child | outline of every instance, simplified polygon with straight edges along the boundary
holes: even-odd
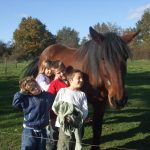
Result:
[[[83,84],[83,76],[80,70],[71,69],[73,70],[69,72],[67,76],[67,80],[69,81],[69,87],[60,89],[55,98],[54,102],[52,106],[52,110],[58,115],[57,118],[55,126],[56,126],[60,128],[59,132],[59,136],[58,145],[57,144],[58,149],[56,150],[70,150],[74,148],[71,148],[72,145],[70,141],[72,141],[75,135],[76,143],[76,145],[75,150],[78,150],[82,149],[81,142],[81,131],[82,121],[85,120],[88,114],[88,112],[87,99],[85,93],[81,91],[80,90]],[[74,136],[73,134],[74,132]]]
[[[51,83],[48,89],[48,93],[49,92],[53,94],[56,95],[57,93],[60,89],[68,86],[66,82],[65,67],[66,66],[62,63],[64,62],[62,62],[58,60],[59,61],[55,61],[53,65],[53,69],[54,67],[53,72],[55,77],[53,81]],[[50,110],[51,117],[50,115],[51,123],[52,127],[54,131],[54,140],[57,140],[58,138],[58,129],[59,128],[55,127],[56,116],[52,110]],[[55,141],[54,144],[54,149],[56,149],[57,145],[57,141]]]
[[[55,78],[54,79],[51,83],[48,89],[48,93],[49,92],[56,95],[57,93],[60,89],[61,88],[67,87],[68,86],[66,82],[65,68],[65,64],[64,66],[63,62],[59,61],[55,61],[55,64],[53,66],[53,70]]]
[[[52,105],[54,99],[54,95],[51,94],[47,92],[42,92],[40,87],[36,81],[33,77],[25,77],[24,79],[20,80],[19,85],[20,83],[20,91],[15,94],[13,100],[13,104],[12,102],[13,107],[17,108],[23,111],[24,113],[23,132],[22,137],[22,141],[21,150],[46,150],[46,139],[44,138],[47,138],[46,131],[46,127],[49,123],[49,109]]]
[[[53,64],[54,70],[53,70],[55,78],[54,79],[51,83],[48,89],[48,93],[49,92],[53,94],[56,95],[58,91],[62,88],[67,87],[68,85],[66,82],[65,68],[65,64],[64,66],[63,62],[59,61],[55,61],[54,66]],[[50,115],[51,119],[51,123],[54,130],[55,129],[57,130],[55,126],[56,116],[51,109],[51,117]],[[57,136],[56,137],[57,139]]]
[[[53,73],[52,74],[53,66],[53,62],[48,60],[44,61],[39,69],[39,72],[36,78],[36,80],[40,86],[42,90],[43,91],[47,91],[51,81],[50,77],[51,77]]]

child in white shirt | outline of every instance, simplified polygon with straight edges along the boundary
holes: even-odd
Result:
[[[72,104],[82,112],[82,120],[84,121],[86,118],[88,114],[88,110],[87,99],[85,93],[81,91],[80,90],[83,84],[83,76],[81,71],[79,70],[72,69],[67,75],[67,79],[69,83],[69,87],[63,88],[60,89],[57,94],[55,98],[54,102],[52,106],[52,110],[58,115],[57,118],[55,126],[60,128],[59,133],[59,138],[57,148],[57,150],[68,150],[72,149],[72,143],[69,141],[72,141],[74,139],[74,135],[76,139],[76,145],[75,150],[79,150],[82,149],[81,140],[81,133],[78,132],[82,130],[76,130],[78,133],[79,135],[77,139],[76,137],[77,133],[73,133],[71,134],[73,135],[69,136],[65,133],[65,129],[63,129],[62,125],[59,118],[60,114],[61,116],[63,115],[58,113],[62,112],[61,107],[60,106],[60,110],[56,110],[59,108],[58,106],[61,101],[63,102],[67,102],[69,105]],[[64,115],[64,122],[65,124],[66,119]],[[64,110],[63,108],[63,112],[67,114],[67,109],[66,112],[64,112]],[[77,129],[81,128],[82,127],[77,127]],[[69,123],[66,122],[68,125]]]

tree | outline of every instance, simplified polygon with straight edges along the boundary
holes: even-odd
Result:
[[[122,35],[123,29],[115,24],[113,24],[109,22],[107,23],[100,23],[102,24],[98,23],[95,25],[94,24],[94,29],[98,32],[104,33],[107,32],[115,32],[120,35],[121,33]]]
[[[32,18],[33,17],[29,17],[27,18],[22,18],[22,20],[20,24],[19,25],[18,29],[16,29],[13,35],[14,42],[16,50],[16,53],[20,55],[18,56],[24,58],[28,59],[40,54],[48,45],[53,44],[56,42],[56,37],[46,29],[46,27],[40,20]]]
[[[141,31],[140,35],[138,39],[141,44],[142,47],[146,49],[149,49],[150,47],[150,9],[146,9],[141,19],[142,20],[139,20],[136,24],[137,29],[141,29]]]
[[[2,57],[6,52],[6,48],[7,50],[6,45],[4,42],[0,41],[0,57]]]
[[[88,41],[89,40],[85,37],[83,37],[81,41],[80,45],[82,45]]]
[[[144,12],[144,13],[141,18],[136,24],[136,28],[133,28],[132,31],[138,31],[140,29],[141,31],[139,35],[130,43],[130,46],[133,51],[133,58],[136,59],[150,59],[150,31],[150,9],[146,9]]]
[[[141,18],[136,24],[136,28],[129,28],[125,30],[128,31],[136,31],[141,30],[141,32],[139,34],[129,45],[132,50],[134,60],[135,59],[149,59],[150,57],[150,29],[150,9],[146,9],[144,12],[144,13]]]
[[[11,42],[5,43],[1,41],[0,42],[0,57],[2,61],[5,57],[5,59],[9,57],[9,60],[12,53],[13,49],[14,48],[12,43]]]
[[[79,45],[80,38],[78,37],[79,33],[73,29],[72,29],[69,27],[64,26],[62,29],[57,32],[57,42],[63,44],[64,44],[71,47],[78,47]]]

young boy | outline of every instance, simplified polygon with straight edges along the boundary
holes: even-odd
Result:
[[[15,94],[13,100],[13,104],[12,102],[13,107],[17,108],[23,111],[24,113],[23,132],[22,137],[22,141],[21,150],[46,150],[46,137],[47,139],[46,131],[46,127],[49,123],[49,108],[51,107],[54,100],[54,96],[51,94],[46,92],[42,92],[40,87],[33,77],[26,77],[19,81],[20,87],[20,91]]]
[[[82,149],[81,142],[81,127],[83,122],[86,118],[88,114],[88,110],[87,99],[85,93],[81,91],[80,90],[83,84],[83,76],[81,71],[79,70],[71,69],[73,70],[69,72],[67,76],[67,80],[69,81],[69,87],[65,88],[61,88],[57,94],[55,98],[54,102],[52,106],[52,110],[57,114],[57,118],[55,126],[59,127],[60,128],[59,132],[59,136],[58,145],[57,144],[58,149],[56,150],[69,150],[73,149],[71,147],[72,145],[70,141],[74,140],[74,136],[76,140],[76,145],[75,150],[79,150]],[[68,115],[72,114],[71,115],[71,116]],[[78,124],[77,122],[78,120]]]
[[[48,93],[49,92],[56,95],[57,93],[60,89],[68,86],[66,82],[65,68],[65,64],[64,66],[63,62],[59,61],[57,63],[56,61],[54,65],[53,66],[53,72],[55,77],[54,79],[51,83],[48,89]]]
[[[64,62],[62,62],[58,60],[57,62],[56,60],[53,66],[53,72],[55,77],[53,81],[51,83],[48,89],[48,93],[49,92],[55,95],[55,97],[57,93],[60,89],[68,86],[66,82],[65,67],[66,66],[62,63]],[[55,127],[56,116],[52,110],[50,110],[51,117],[50,115],[51,123],[52,127],[54,131],[54,136],[53,134],[54,140],[57,140],[54,143],[54,150],[58,148],[56,148],[57,146],[58,133],[58,129],[59,128]]]

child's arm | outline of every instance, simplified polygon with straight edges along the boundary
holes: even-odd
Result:
[[[85,120],[88,115],[88,109],[87,98],[85,94],[83,95],[82,104],[82,108],[83,116],[83,120]]]
[[[44,81],[43,81],[39,83],[40,87],[45,91],[47,91],[50,85],[51,84],[48,84]]]
[[[38,77],[37,75],[36,80],[42,89],[42,90],[47,91],[49,87],[50,84],[46,82],[46,78],[45,80],[46,76],[45,78],[43,74],[38,74]]]
[[[18,109],[22,110],[23,107],[22,106],[24,100],[24,96],[25,96],[22,91],[18,92],[14,95],[14,96],[12,104],[13,107]]]

